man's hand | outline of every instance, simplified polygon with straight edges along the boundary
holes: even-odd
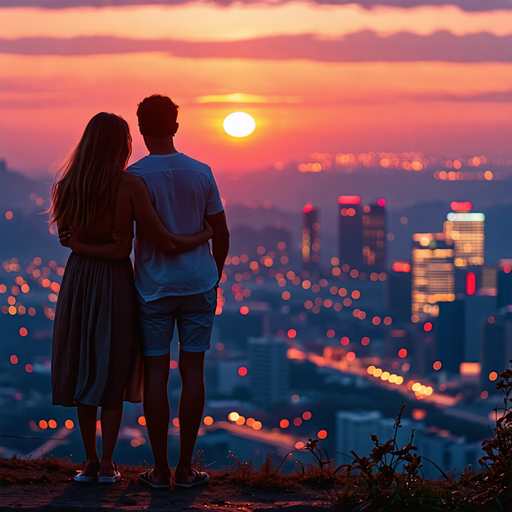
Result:
[[[121,233],[117,232],[114,230],[112,235],[115,242],[121,245],[123,244],[130,243],[131,245],[132,237],[131,233]]]

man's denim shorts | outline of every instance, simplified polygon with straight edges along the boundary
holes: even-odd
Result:
[[[167,296],[153,301],[147,302],[137,293],[137,302],[143,349],[144,356],[157,356],[170,353],[170,345],[173,337],[174,327],[177,324],[180,349],[189,352],[202,352],[210,349],[210,342],[217,301],[217,293],[215,288],[199,294],[180,296]]]

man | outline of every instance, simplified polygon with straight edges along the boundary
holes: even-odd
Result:
[[[146,237],[142,230],[137,229],[135,243],[135,280],[142,337],[145,371],[144,410],[149,437],[155,462],[154,469],[140,475],[141,481],[155,488],[169,487],[171,475],[168,459],[168,431],[170,416],[167,388],[169,375],[170,344],[176,322],[180,346],[179,367],[182,385],[179,407],[180,437],[180,454],[175,473],[175,487],[189,487],[208,482],[209,476],[192,468],[192,458],[204,408],[205,397],[204,380],[204,356],[209,347],[216,306],[217,288],[229,248],[229,234],[222,202],[212,172],[208,166],[176,151],[173,138],[178,128],[177,118],[178,108],[168,97],[153,95],[139,104],[137,112],[140,131],[150,154],[129,167],[126,171],[140,177],[145,181],[153,204],[164,226],[171,232],[177,234],[190,234],[202,230],[205,217],[214,229],[211,254],[208,243],[186,253],[167,255],[157,249]]]

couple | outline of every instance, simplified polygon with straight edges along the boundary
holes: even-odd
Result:
[[[182,384],[179,408],[180,434],[180,455],[175,474],[175,486],[188,488],[209,481],[209,476],[192,468],[192,458],[204,407],[204,356],[209,347],[215,312],[218,286],[229,245],[229,234],[222,202],[212,173],[208,166],[176,151],[172,140],[178,128],[177,118],[178,108],[168,97],[153,95],[140,102],[137,112],[139,128],[150,154],[124,170],[131,153],[131,138],[128,124],[115,114],[101,113],[92,118],[52,189],[51,223],[57,225],[61,242],[72,249],[64,274],[56,310],[52,346],[52,393],[54,405],[76,406],[86,457],[84,468],[74,479],[79,482],[115,483],[122,478],[112,458],[122,419],[123,401],[142,402],[155,464],[154,468],[140,475],[140,480],[154,488],[170,488],[171,473],[168,461],[168,433],[170,414],[167,390],[170,364],[170,346],[176,322],[179,336],[179,368]],[[97,407],[101,407],[102,455],[100,462],[96,446]],[[134,220],[136,224],[135,249],[135,279],[130,259]],[[208,242],[212,237],[212,252]]]

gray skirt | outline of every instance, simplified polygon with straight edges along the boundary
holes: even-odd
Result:
[[[86,405],[114,408],[121,399],[131,402],[140,402],[142,398],[142,364],[136,329],[136,311],[133,271],[130,258],[121,261],[95,258],[71,253],[66,266],[56,308],[52,342],[51,380],[52,384],[52,401],[53,405],[74,406],[78,403]]]

